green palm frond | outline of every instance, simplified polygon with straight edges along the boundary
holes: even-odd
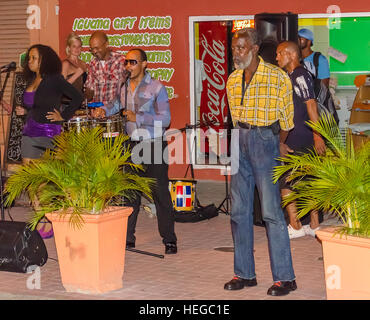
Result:
[[[348,135],[345,143],[333,117],[323,117],[316,123],[309,122],[309,126],[323,136],[327,143],[327,150],[325,155],[319,155],[313,151],[309,153],[300,155],[289,155],[279,159],[284,164],[274,167],[273,177],[275,184],[283,174],[290,172],[289,180],[292,184],[292,192],[281,201],[285,205],[295,200],[299,218],[314,210],[335,211],[345,224],[345,233],[370,236],[370,204],[369,200],[370,196],[370,142],[355,150],[350,135]]]
[[[5,189],[8,205],[26,189],[32,201],[37,201],[38,205],[30,222],[31,228],[35,227],[40,219],[48,212],[57,211],[63,214],[72,211],[71,225],[76,226],[81,226],[83,222],[82,214],[99,214],[108,206],[115,197],[120,196],[130,198],[134,192],[141,192],[151,199],[151,190],[155,180],[139,176],[135,172],[143,170],[143,166],[130,162],[131,152],[129,147],[125,146],[124,142],[128,140],[128,136],[120,135],[114,139],[102,137],[102,128],[96,128],[83,130],[79,133],[73,130],[62,134],[54,139],[55,148],[45,152],[42,158],[21,166],[9,177]]]

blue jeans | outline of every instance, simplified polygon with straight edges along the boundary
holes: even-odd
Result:
[[[254,260],[253,207],[255,184],[257,187],[261,202],[262,216],[266,226],[271,269],[274,282],[281,281],[290,281],[295,279],[292,263],[290,244],[287,228],[282,209],[279,185],[272,182],[272,170],[278,163],[276,159],[279,155],[279,136],[274,134],[270,128],[245,129],[239,128],[239,146],[236,142],[231,148],[239,147],[239,167],[236,173],[231,176],[231,197],[232,201],[231,220],[231,226],[234,245],[234,272],[236,276],[246,279],[252,279],[256,277]]]

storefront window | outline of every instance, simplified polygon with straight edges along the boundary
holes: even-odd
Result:
[[[254,16],[240,16],[220,17],[189,17],[190,48],[190,90],[192,131],[191,152],[192,160],[196,168],[221,168],[229,163],[229,147],[231,136],[231,123],[226,94],[226,82],[229,75],[233,70],[231,51],[231,38],[236,29],[246,27],[254,27]],[[354,84],[355,76],[363,74],[370,74],[370,57],[369,37],[370,19],[369,14],[344,13],[339,17],[334,18],[329,14],[306,14],[298,15],[298,29],[307,28],[313,31],[315,39],[312,49],[320,52],[327,57],[329,61],[333,91],[337,104],[341,127],[343,128],[347,126],[353,100],[357,90]],[[336,52],[341,54],[339,61]]]

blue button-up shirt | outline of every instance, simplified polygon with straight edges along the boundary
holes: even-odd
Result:
[[[127,87],[127,110],[133,111],[136,115],[136,122],[126,121],[126,132],[134,141],[150,139],[161,137],[163,136],[166,129],[170,124],[171,119],[168,96],[166,88],[157,80],[151,78],[150,74],[146,72],[144,77],[138,86],[136,87],[133,93],[130,86],[130,80],[128,80]],[[102,107],[105,111],[107,117],[117,113],[126,106],[125,95],[125,87],[122,85],[120,96],[112,104]]]

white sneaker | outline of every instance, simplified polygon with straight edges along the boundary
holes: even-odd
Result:
[[[288,230],[289,238],[292,239],[302,237],[306,235],[305,231],[302,226],[302,228],[297,230],[295,229],[289,224],[287,228],[288,228]]]
[[[318,227],[314,229],[311,228],[309,224],[305,225],[301,228],[304,229],[305,234],[310,236],[315,237],[316,231],[320,229],[320,227]]]

